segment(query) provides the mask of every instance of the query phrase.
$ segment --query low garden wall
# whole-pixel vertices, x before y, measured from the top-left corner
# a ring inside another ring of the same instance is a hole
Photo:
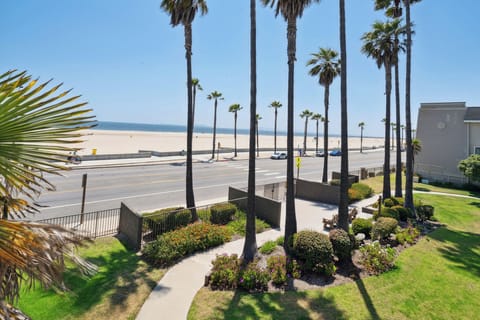
[[[330,204],[337,205],[339,204],[340,196],[340,186],[325,184],[321,182],[311,181],[300,179],[295,179],[296,193],[296,197],[302,199]]]
[[[133,249],[137,251],[141,249],[142,233],[143,217],[139,214],[132,210],[126,205],[122,201],[120,210],[119,233],[127,237],[127,242],[131,245]]]

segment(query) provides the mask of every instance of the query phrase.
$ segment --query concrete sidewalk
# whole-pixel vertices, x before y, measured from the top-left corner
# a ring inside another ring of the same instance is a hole
[[[244,239],[239,239],[203,253],[196,254],[171,267],[157,285],[145,302],[136,318],[138,320],[153,320],[165,317],[175,320],[182,320],[186,319],[192,300],[199,289],[203,286],[205,277],[211,267],[211,262],[217,254],[241,254],[244,243]],[[296,199],[296,208],[297,224],[298,230],[311,229],[327,233],[323,228],[322,218],[331,218],[338,210],[337,206],[323,204],[304,200]],[[273,229],[257,235],[257,244],[259,247],[268,240],[274,240],[283,234],[283,230]],[[362,207],[375,201],[377,196],[356,203],[353,207]],[[285,218],[285,202],[282,206],[281,228],[283,229]],[[360,216],[368,216],[360,211]]]

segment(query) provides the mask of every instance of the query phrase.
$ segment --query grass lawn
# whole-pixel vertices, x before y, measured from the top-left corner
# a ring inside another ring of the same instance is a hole
[[[451,187],[429,184],[417,183],[413,184],[414,191],[431,192],[438,192],[445,193],[462,195],[480,197],[480,193],[477,191],[472,191],[460,189],[451,188]],[[381,193],[383,189],[383,176],[377,176],[365,180],[361,180],[360,182],[368,185],[373,189],[375,193]],[[395,189],[395,175],[394,172],[391,176],[391,192],[393,196]],[[406,176],[402,175],[402,181],[403,191],[405,188],[405,177]]]
[[[251,294],[240,292],[213,292],[207,289],[200,290],[192,303],[188,319],[199,319],[473,319],[478,318],[480,307],[480,217],[480,200],[424,194],[419,194],[414,196],[435,207],[435,215],[439,221],[446,223],[447,227],[436,230],[423,239],[416,245],[403,251],[397,260],[395,269],[379,276],[374,276],[349,284],[323,289],[298,292]]]
[[[71,291],[58,294],[51,290],[46,291],[39,288],[26,292],[22,291],[20,299],[16,305],[34,320],[49,319],[134,319],[140,308],[152,289],[165,272],[164,269],[151,268],[138,257],[133,251],[129,251],[117,238],[100,238],[88,247],[80,249],[81,256],[96,264],[99,268],[98,273],[92,277],[87,279],[70,270],[65,273],[65,283]]]

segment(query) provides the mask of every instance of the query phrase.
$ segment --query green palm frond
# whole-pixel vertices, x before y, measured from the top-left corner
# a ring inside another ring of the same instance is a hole
[[[209,12],[208,11],[207,2],[204,0],[162,0],[161,4],[161,8],[170,15],[171,19],[171,25],[176,26],[180,24],[185,25],[190,25],[193,21],[198,10],[203,15]]]
[[[298,18],[302,17],[304,10],[313,3],[319,3],[321,0],[261,0],[264,6],[275,7],[275,15],[281,14],[286,21],[290,18]]]
[[[65,162],[69,151],[78,150],[71,145],[82,142],[80,130],[94,127],[93,116],[89,115],[90,109],[83,108],[87,103],[77,101],[80,96],[69,97],[70,90],[57,93],[62,84],[47,89],[51,81],[40,83],[24,72],[10,71],[0,75],[0,130],[0,196],[4,197],[9,194],[6,185],[31,197],[40,192],[44,188],[54,188],[43,176],[42,172],[57,174],[59,169],[66,169],[61,163]]]
[[[323,86],[327,86],[331,85],[333,81],[340,73],[340,61],[338,57],[338,52],[332,49],[328,48],[320,48],[318,53],[313,53],[311,59],[307,62],[307,66],[313,66],[309,71],[309,75],[319,77],[319,84]]]

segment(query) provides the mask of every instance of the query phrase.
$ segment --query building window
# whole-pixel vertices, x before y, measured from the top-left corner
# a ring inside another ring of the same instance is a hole
[[[480,155],[480,146],[475,146],[474,149],[474,154],[476,154]]]

